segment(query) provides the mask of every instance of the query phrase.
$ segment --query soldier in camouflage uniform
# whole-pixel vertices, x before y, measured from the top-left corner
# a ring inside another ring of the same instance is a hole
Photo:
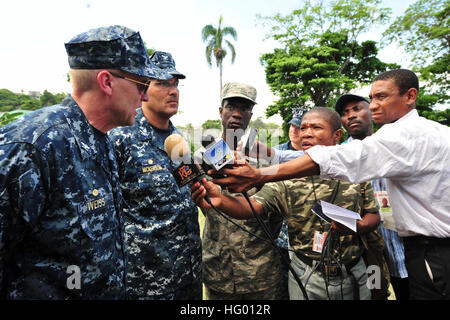
[[[175,69],[175,62],[169,53],[157,51],[151,57],[152,62],[169,74],[170,78],[166,81],[152,80],[148,91],[149,101],[143,103],[142,109],[138,111],[134,126],[114,129],[110,132],[119,165],[119,175],[124,199],[125,233],[129,257],[127,291],[130,299],[180,300],[185,299],[202,300],[201,253],[201,244],[198,220],[198,209],[191,199],[189,185],[179,188],[171,173],[176,167],[165,150],[164,143],[168,136],[175,133],[182,135],[169,119],[177,112],[179,95],[178,82],[186,77]]]
[[[1,299],[110,299],[125,298],[126,264],[126,251],[123,233],[122,198],[117,172],[117,165],[112,147],[105,133],[114,126],[131,124],[134,120],[135,110],[147,97],[144,88],[149,77],[158,77],[157,68],[151,64],[142,40],[137,32],[121,26],[112,26],[90,30],[75,37],[65,45],[68,53],[73,91],[61,104],[37,110],[0,129],[0,277]],[[126,75],[126,79],[112,75],[109,71]]]
[[[292,110],[292,119],[287,123],[290,125],[289,130],[289,140],[282,144],[273,147],[274,149],[285,150],[301,150],[301,142],[300,137],[301,137],[299,129],[303,116],[307,110],[299,107]],[[289,248],[288,241],[288,225],[287,220],[288,219],[284,218],[278,239],[276,240],[276,244],[284,248]],[[288,273],[288,269],[285,265],[286,270],[285,275],[287,279]],[[294,254],[291,251],[290,255]]]
[[[287,216],[288,224],[289,242],[295,253],[292,257],[291,265],[297,273],[306,289],[309,299],[352,299],[356,296],[361,299],[370,299],[370,292],[366,284],[367,280],[366,267],[362,259],[363,246],[358,235],[336,223],[329,224],[315,215],[311,210],[318,200],[323,200],[356,212],[361,212],[361,186],[337,180],[321,179],[317,176],[265,184],[261,190],[251,198],[257,213],[274,212]],[[333,145],[339,141],[341,134],[339,114],[327,108],[314,108],[304,115],[301,126],[302,138],[302,148],[306,150],[316,144]],[[363,205],[363,218],[357,222],[357,233],[366,233],[376,228],[379,222],[378,207],[370,183],[364,183],[365,190]],[[212,201],[220,209],[239,218],[251,217],[251,212],[246,203],[238,198],[222,197],[212,183],[207,183],[207,190]],[[331,249],[333,259],[326,257],[322,260],[322,251],[321,240],[331,236],[334,244]],[[294,279],[290,273],[289,290],[290,299],[302,299],[303,295]],[[209,207],[202,198],[204,189],[198,183],[192,186],[193,197],[201,207]]]
[[[203,274],[207,298],[213,300],[230,300],[234,299],[245,300],[260,300],[287,299],[287,278],[282,278],[282,262],[278,252],[268,243],[247,233],[232,223],[228,221],[212,209],[206,209],[202,211],[206,218],[202,241],[203,247]],[[236,148],[235,140],[239,141],[247,127],[252,115],[252,109],[256,102],[256,89],[249,85],[232,82],[224,85],[222,91],[222,103],[220,109],[223,130],[222,137],[232,149]],[[235,223],[264,238],[264,233],[256,218],[245,220],[234,219]],[[281,225],[281,215],[267,215],[264,222]],[[223,194],[230,195],[226,190],[222,190]]]

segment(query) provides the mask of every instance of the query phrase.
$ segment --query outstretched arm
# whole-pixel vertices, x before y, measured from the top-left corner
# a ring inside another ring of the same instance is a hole
[[[318,165],[312,160],[308,154],[306,154],[300,157],[282,164],[256,169],[246,162],[242,164],[242,160],[238,160],[241,164],[236,166],[231,169],[223,169],[222,172],[228,176],[226,177],[212,180],[213,182],[227,188],[233,192],[239,192],[246,191],[255,186],[261,186],[268,182],[272,182],[301,177],[315,175],[319,174],[320,170]]]
[[[222,211],[232,217],[238,219],[248,219],[254,217],[251,209],[247,201],[244,197],[238,197],[225,195],[220,192],[217,186],[213,183],[202,178],[202,184],[198,182],[191,184],[191,195],[196,205],[203,209],[208,209],[213,207],[204,199],[207,192],[214,207]],[[250,198],[250,200],[257,214],[261,214],[265,211],[260,203]]]

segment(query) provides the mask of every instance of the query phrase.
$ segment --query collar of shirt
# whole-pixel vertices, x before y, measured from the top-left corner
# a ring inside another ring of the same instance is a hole
[[[63,100],[61,104],[64,108],[64,114],[68,123],[71,128],[73,134],[81,150],[81,154],[83,158],[98,158],[100,147],[98,139],[95,137],[94,128],[89,123],[87,119],[81,109],[69,93],[67,98]]]
[[[109,174],[117,170],[115,157],[111,143],[107,135],[104,135],[104,139],[100,139],[95,133],[95,128],[91,126],[81,109],[69,93],[69,95],[61,104],[64,108],[64,114],[81,151],[81,157],[85,159],[89,158],[94,159],[101,164],[105,171]]]
[[[354,140],[353,137],[350,136],[348,139],[341,143],[341,144],[345,144]]]
[[[138,113],[135,119],[135,126],[138,126],[138,133],[136,138],[140,141],[150,141],[151,143],[164,150],[164,141],[161,137],[161,135],[157,133],[147,120],[143,114],[142,109],[138,109],[137,112]],[[175,127],[169,119],[169,134],[177,133],[181,135],[181,133]]]
[[[417,109],[415,109],[415,108],[411,110],[406,114],[394,122],[396,123],[400,123],[406,121],[410,120],[408,119],[419,118],[419,115]]]
[[[136,117],[134,126],[138,127],[136,138],[139,141],[144,142],[148,142],[150,143],[162,151],[166,153],[165,149],[164,144],[167,134],[161,134],[156,131],[152,125],[148,122],[143,113],[141,109],[137,109],[138,114]],[[169,126],[168,135],[174,134],[178,134],[184,137],[180,130],[175,127],[169,119]]]

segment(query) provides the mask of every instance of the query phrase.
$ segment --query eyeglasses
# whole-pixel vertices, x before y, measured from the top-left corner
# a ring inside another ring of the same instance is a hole
[[[243,113],[249,113],[251,112],[253,107],[251,106],[237,106],[230,104],[229,104],[224,107],[225,108],[231,112],[233,112],[237,110],[241,111]]]
[[[150,85],[151,81],[152,80],[148,80],[144,83],[131,78],[126,77],[122,75],[109,71],[110,74],[116,77],[130,81],[136,83],[139,91],[141,94],[147,91]]]
[[[173,82],[170,81],[158,80],[154,82],[155,85],[160,86],[166,89],[167,89],[171,87],[178,88],[179,86],[183,86],[182,85],[181,83],[180,85],[178,79]]]

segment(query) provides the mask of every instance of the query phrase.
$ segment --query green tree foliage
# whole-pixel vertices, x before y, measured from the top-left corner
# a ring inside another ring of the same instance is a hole
[[[402,17],[396,19],[384,33],[385,41],[390,42],[396,42],[403,46],[406,52],[412,54],[412,69],[419,74],[421,82],[421,93],[417,101],[417,108],[420,114],[434,120],[439,119],[445,123],[446,113],[448,116],[448,111],[433,111],[432,108],[437,104],[444,104],[450,102],[450,67],[450,0],[419,0],[409,6]],[[447,126],[450,124],[447,119]]]
[[[233,45],[229,40],[225,39],[226,36],[231,36],[236,42],[237,38],[237,33],[234,28],[229,26],[225,27],[222,26],[223,21],[223,17],[221,15],[219,19],[219,24],[217,28],[211,25],[207,25],[202,28],[202,40],[207,44],[205,53],[207,62],[209,66],[212,66],[212,57],[215,56],[216,64],[220,71],[220,91],[222,87],[222,79],[223,61],[228,53],[227,48],[231,53],[231,62],[234,63],[236,55],[235,49]]]
[[[61,102],[66,96],[67,95],[63,93],[53,94],[51,93],[46,90],[45,89],[43,93],[40,97],[40,101],[41,107],[49,106],[57,104]]]
[[[11,122],[12,122],[23,115],[22,113],[18,112],[9,112],[5,113],[0,116],[0,127],[2,127]]]
[[[39,100],[35,98],[28,95],[22,94],[17,94],[7,89],[0,89],[0,112],[6,112],[19,109],[26,110],[33,110],[37,109],[41,107]]]
[[[277,123],[269,122],[268,123],[264,122],[262,117],[257,117],[256,119],[249,122],[249,127],[254,128],[258,130],[257,136],[257,140],[261,141],[270,147],[274,145],[280,144],[282,139],[277,132],[280,127]]]
[[[202,125],[202,129],[217,129],[221,130],[222,128],[221,120],[217,119],[219,120],[206,120]]]
[[[450,126],[450,108],[446,108],[445,110],[439,110],[433,109],[436,105],[438,103],[442,101],[442,96],[436,93],[428,94],[427,89],[422,87],[419,92],[418,97],[416,101],[416,108],[421,116],[425,117],[428,119],[433,120],[445,125]]]
[[[273,122],[266,123],[264,122],[262,117],[257,117],[256,120],[250,120],[249,124],[249,128],[250,127],[258,129],[278,129],[279,127],[280,126],[275,123],[271,123]]]
[[[32,98],[26,95],[22,95],[23,99],[20,106],[20,109],[25,110],[35,110],[40,108],[41,107],[40,102],[38,99],[34,98]]]
[[[43,107],[52,105],[56,104],[56,97],[51,93],[46,90],[45,89],[43,93],[40,97],[40,102]]]
[[[381,72],[399,65],[384,63],[377,58],[378,49],[375,41],[358,42],[358,37],[375,25],[385,23],[389,20],[390,9],[384,8],[379,8],[380,0],[342,0],[331,2],[326,6],[320,1],[307,0],[303,2],[303,6],[299,9],[286,16],[276,15],[272,17],[259,17],[265,26],[270,22],[271,30],[268,36],[280,41],[284,46],[262,56],[261,61],[266,70],[266,80],[272,91],[280,99],[266,109],[267,117],[279,113],[284,120],[283,128],[286,136],[288,132],[288,122],[292,116],[292,109],[296,107],[333,106],[336,99],[342,94],[371,83],[374,77]]]
[[[268,123],[264,122],[262,117],[258,117],[254,120],[249,121],[249,127],[252,127],[258,129],[278,129],[279,127],[280,126],[275,123],[270,122]],[[222,124],[220,119],[216,119],[218,120],[207,120],[201,125],[202,129],[222,129]],[[182,129],[193,129],[192,124],[188,124]]]
[[[193,123],[189,123],[184,126],[177,126],[177,128],[185,130],[193,130],[194,128],[192,124]]]
[[[0,89],[0,113],[5,112],[0,118],[0,124],[1,126],[5,125],[10,122],[15,120],[19,117],[23,115],[27,111],[35,110],[45,106],[61,103],[60,102],[66,97],[66,93],[61,93],[53,94],[45,90],[40,99],[24,94],[18,94],[11,91],[7,89]]]
[[[19,100],[18,95],[6,89],[0,89],[0,111],[3,112],[11,111],[12,110],[18,108],[19,104],[20,104]]]
[[[146,49],[147,54],[149,57],[157,50],[153,47],[149,48],[148,49],[147,44],[145,41],[144,44],[147,48]]]

